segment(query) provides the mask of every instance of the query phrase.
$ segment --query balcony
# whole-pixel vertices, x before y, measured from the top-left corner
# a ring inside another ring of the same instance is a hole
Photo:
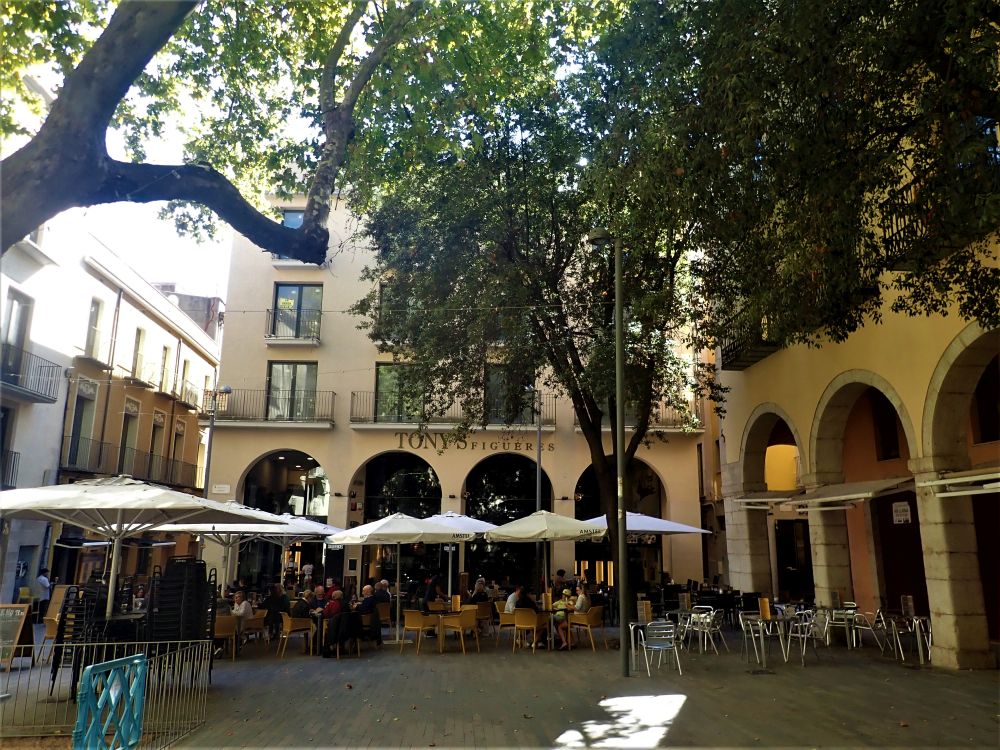
[[[354,391],[351,395],[351,422],[357,424],[420,424],[423,404],[402,398],[398,393],[379,394],[370,391]],[[536,426],[537,422],[531,405],[513,414],[507,414],[505,402],[497,400],[489,406],[488,425]],[[465,414],[460,404],[452,404],[444,414],[433,416],[427,420],[427,424],[457,424],[464,419]],[[542,403],[542,426],[554,426],[556,422],[556,398],[554,394],[543,394]]]
[[[766,320],[747,311],[740,311],[729,319],[725,326],[727,335],[721,339],[721,370],[742,371],[782,348],[780,343],[769,341],[767,337]]]
[[[132,369],[126,372],[124,376],[125,380],[130,384],[148,388],[152,388],[160,381],[161,369],[158,364],[146,361],[141,355],[137,355],[134,359]]]
[[[194,410],[201,410],[204,394],[203,390],[186,381],[181,381],[175,385],[174,396],[180,404],[185,405]]]
[[[6,490],[15,488],[16,486],[20,453],[8,450],[0,453],[0,489]]]
[[[703,400],[695,399],[689,402],[687,410],[682,410],[663,402],[653,405],[650,418],[649,430],[662,431],[699,431],[704,429]],[[637,419],[635,406],[627,405],[625,412],[625,429],[634,429]],[[604,415],[602,422],[602,429],[608,430],[613,427],[608,419],[608,415]],[[578,416],[574,415],[574,428],[579,426]]]
[[[107,366],[109,359],[109,343],[99,328],[93,327],[88,327],[85,345],[81,354],[77,355],[77,359],[95,364],[103,367]]]
[[[318,346],[320,342],[322,311],[309,309],[299,310],[275,309],[268,309],[266,316],[265,339],[267,346],[295,345],[300,346]]]
[[[4,394],[19,400],[35,403],[54,403],[58,397],[59,385],[62,379],[62,367],[48,360],[9,344],[3,344],[0,350],[0,380],[3,384]]]
[[[64,436],[60,464],[62,469],[79,472],[104,475],[126,474],[145,481],[189,488],[196,488],[197,466],[192,463],[168,458],[143,451],[82,437]]]
[[[302,423],[326,423],[332,426],[334,422],[335,391],[299,390],[257,390],[235,389],[229,394],[218,394],[216,422]],[[210,416],[210,409],[202,409],[202,416]]]

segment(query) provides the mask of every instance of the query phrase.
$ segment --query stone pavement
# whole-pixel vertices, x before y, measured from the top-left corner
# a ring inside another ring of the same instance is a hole
[[[620,675],[620,653],[615,650],[511,653],[507,634],[497,650],[487,638],[480,653],[461,654],[457,642],[449,638],[445,654],[438,654],[432,640],[417,657],[412,646],[364,650],[361,658],[326,659],[302,655],[295,642],[283,661],[251,644],[235,663],[226,658],[216,662],[206,725],[177,744],[177,748],[352,747],[520,748],[525,747],[888,747],[997,748],[1000,744],[998,672],[958,672],[903,666],[871,647],[848,652],[842,645],[820,650],[818,661],[810,652],[805,669],[794,659],[785,665],[775,646],[766,672],[740,659],[738,633],[728,635],[732,654],[682,654],[682,677],[665,665],[649,679],[640,658],[640,673],[627,679]]]

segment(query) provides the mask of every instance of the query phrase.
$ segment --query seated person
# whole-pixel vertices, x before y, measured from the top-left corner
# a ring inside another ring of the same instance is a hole
[[[328,600],[328,595],[323,586],[324,585],[316,585],[313,590],[315,599],[314,600],[314,608],[324,608]]]
[[[343,591],[336,590],[331,593],[321,615],[326,619],[332,618],[334,615],[339,614],[344,610],[343,595]]]
[[[290,602],[287,595],[278,583],[272,586],[267,597],[265,597],[260,606],[267,610],[267,614],[265,617],[265,623],[272,635],[280,630],[282,622],[281,617],[281,612],[290,613]]]
[[[519,605],[517,603],[523,595],[523,585],[519,584],[514,587],[513,591],[507,598],[504,611],[506,613],[513,613],[515,608]]]
[[[538,613],[538,605],[524,586],[519,586],[515,589],[515,593],[520,592],[520,596],[515,600],[515,609],[531,609],[533,612]],[[535,644],[536,648],[546,648],[545,634],[548,629],[548,619],[539,617],[539,624],[537,629],[538,639]]]
[[[291,617],[296,618],[308,618],[314,606],[314,596],[312,590],[306,590],[301,595],[291,606]]]
[[[376,612],[374,593],[374,588],[370,585],[365,585],[362,590],[362,598],[356,609],[356,611],[362,614],[367,614]]]
[[[370,626],[362,633],[362,637],[374,639],[379,646],[382,642],[381,629],[381,622],[376,607],[376,600],[374,596],[374,588],[370,585],[365,585],[362,590],[362,599],[355,611],[363,616],[370,615]]]
[[[568,614],[574,605],[571,599],[571,590],[567,588],[562,590],[562,597],[553,603],[553,608],[555,611],[553,617],[556,626],[556,630],[561,642],[560,650],[568,649]]]
[[[566,571],[563,569],[558,569],[553,577],[552,582],[553,589],[557,591],[561,590],[567,586],[566,575]]]
[[[476,581],[472,594],[469,599],[469,604],[477,604],[487,602],[489,601],[489,596],[486,590],[486,586],[485,579],[481,578]]]
[[[220,596],[216,601],[216,615],[228,615],[232,614],[232,609],[229,601]]]
[[[242,635],[246,621],[252,617],[253,613],[251,605],[245,598],[245,593],[241,590],[236,592],[235,597],[235,602],[232,608],[232,613],[236,618],[236,630],[238,635]]]
[[[425,613],[430,611],[429,605],[431,602],[444,601],[448,601],[448,596],[444,589],[444,582],[442,576],[436,574],[428,584],[423,601],[423,605],[422,609]]]
[[[389,592],[389,581],[384,579],[375,584],[375,590],[373,595],[377,604],[382,602],[389,603],[391,602],[391,596]]]
[[[577,595],[576,601],[574,605],[574,609],[576,613],[585,613],[591,608],[591,602],[587,592],[588,586],[582,582],[578,584],[576,589]]]

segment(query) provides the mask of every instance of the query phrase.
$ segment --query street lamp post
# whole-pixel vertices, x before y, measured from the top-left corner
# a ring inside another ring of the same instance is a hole
[[[218,405],[218,394],[231,394],[233,389],[229,386],[225,385],[213,389],[211,393],[211,408],[209,422],[209,429],[206,447],[203,497],[208,498],[210,490],[210,474],[216,416]],[[228,582],[228,563],[228,547],[224,547],[223,573],[226,577],[224,582]],[[199,537],[199,558],[201,558],[204,539]]]
[[[593,246],[603,246],[613,241],[614,251],[615,309],[615,391],[616,413],[615,440],[617,503],[617,559],[616,564],[619,612],[620,650],[623,676],[628,677],[630,673],[628,645],[630,641],[628,629],[626,518],[624,498],[624,347],[622,291],[621,243],[618,237],[612,237],[607,229],[599,228],[591,231],[584,239]]]
[[[536,512],[541,510],[542,464],[542,396],[540,390],[535,389],[533,396],[533,408],[537,400],[536,435]],[[547,558],[543,556],[542,581],[543,590],[548,591],[548,581]],[[536,551],[535,560],[539,559],[539,550],[543,543],[536,543]]]

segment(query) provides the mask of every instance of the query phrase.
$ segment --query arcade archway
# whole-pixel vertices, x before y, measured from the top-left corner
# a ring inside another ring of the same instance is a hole
[[[514,454],[504,454],[489,456],[472,469],[467,476],[465,486],[465,511],[467,515],[499,525],[536,512],[536,464],[531,459]],[[509,578],[511,583],[538,584],[531,580],[540,562],[536,559],[535,545],[526,543],[505,543],[493,544],[480,540],[466,544],[465,567],[473,580],[479,576],[502,583]],[[552,511],[552,486],[543,468],[541,487],[541,509]]]

